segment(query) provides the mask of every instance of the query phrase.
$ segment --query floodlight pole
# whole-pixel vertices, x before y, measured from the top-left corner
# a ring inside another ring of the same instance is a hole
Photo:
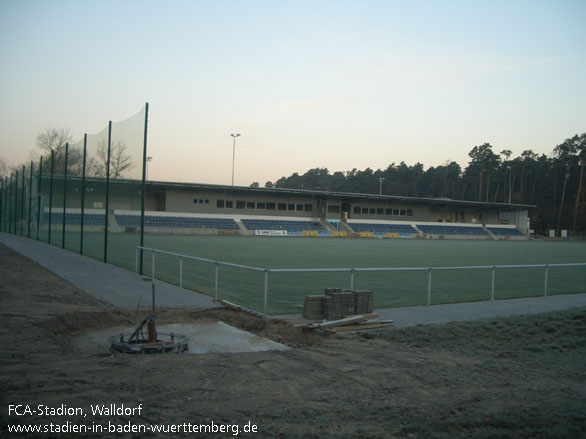
[[[561,219],[563,206],[564,204],[565,195],[567,183],[570,176],[569,171],[570,173],[570,167],[568,164],[568,168],[564,177],[564,182],[561,201],[560,204],[559,212],[556,230],[557,236],[558,234],[561,238],[560,229]]]
[[[235,144],[236,138],[240,136],[240,134],[233,134],[232,132],[231,137],[233,137],[233,157],[232,176],[232,186],[234,186],[234,173],[235,155]]]
[[[379,195],[382,195],[382,184],[385,178],[384,177],[380,177],[379,180]]]
[[[507,168],[509,171],[509,204],[511,204],[511,193],[512,189],[511,184],[512,184],[513,176],[512,178],[513,171],[510,166],[507,166]]]
[[[575,205],[573,225],[572,232],[575,237],[576,234],[576,228],[579,202],[581,197],[581,190],[583,178],[585,162],[586,161],[586,157],[585,157],[581,159],[580,164],[580,174],[578,188]]]
[[[145,177],[145,180],[148,180],[148,171],[149,165],[153,158],[152,156],[147,156],[146,159]]]

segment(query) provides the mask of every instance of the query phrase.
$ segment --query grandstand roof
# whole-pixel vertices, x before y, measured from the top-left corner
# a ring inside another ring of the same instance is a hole
[[[514,211],[527,210],[537,207],[533,205],[484,202],[457,200],[446,198],[433,198],[400,196],[342,192],[299,189],[254,187],[190,183],[147,181],[147,185],[154,189],[157,188],[168,188],[197,189],[222,192],[243,193],[251,193],[281,195],[306,196],[333,199],[345,201],[368,200],[377,201],[384,200],[398,202],[403,202],[413,204],[422,204],[438,206],[449,206],[461,208],[486,209],[502,211]]]

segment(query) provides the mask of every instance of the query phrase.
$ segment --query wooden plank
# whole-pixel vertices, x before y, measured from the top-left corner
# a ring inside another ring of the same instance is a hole
[[[377,329],[384,328],[393,327],[393,323],[376,323],[378,324],[373,324],[355,325],[336,327],[335,330],[338,331],[349,331],[358,330]]]
[[[370,314],[361,314],[367,319],[375,319],[380,317],[381,316],[377,313],[372,313]]]
[[[242,309],[241,307],[233,303],[223,299],[220,299],[219,301],[222,305],[226,307],[237,311],[241,311]]]
[[[356,325],[362,325],[381,324],[391,324],[395,322],[392,320],[368,320],[366,321],[361,321],[356,323]]]

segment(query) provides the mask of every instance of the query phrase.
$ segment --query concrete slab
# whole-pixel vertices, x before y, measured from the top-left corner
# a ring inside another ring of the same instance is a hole
[[[287,346],[234,327],[223,322],[204,323],[192,324],[181,323],[161,325],[156,328],[159,333],[173,333],[187,336],[189,340],[188,354],[226,353],[261,352],[266,351],[283,351],[291,349]],[[86,333],[78,339],[77,347],[87,353],[97,353],[109,351],[110,347],[108,340],[110,336],[116,336],[121,333],[131,333],[136,327],[114,327],[103,330]]]
[[[408,327],[425,324],[444,324],[457,321],[471,321],[491,318],[534,314],[586,307],[586,294],[575,294],[548,296],[475,302],[425,306],[419,306],[374,310],[380,314],[380,320],[393,320],[396,328]]]

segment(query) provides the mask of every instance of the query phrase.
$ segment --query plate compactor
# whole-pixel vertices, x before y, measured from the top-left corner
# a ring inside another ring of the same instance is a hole
[[[119,352],[137,354],[176,353],[184,352],[188,350],[188,340],[186,336],[180,335],[173,333],[168,334],[162,333],[158,333],[156,327],[155,302],[155,286],[153,281],[152,286],[152,313],[147,316],[131,334],[120,333],[119,336],[113,336],[109,338],[111,349]]]

